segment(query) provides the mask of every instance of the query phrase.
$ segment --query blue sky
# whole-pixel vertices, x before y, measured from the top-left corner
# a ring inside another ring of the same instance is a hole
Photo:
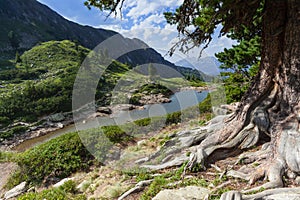
[[[67,19],[84,25],[89,25],[98,28],[110,29],[119,32],[126,37],[133,38],[139,38],[160,52],[166,52],[178,40],[176,28],[177,27],[167,24],[163,16],[163,12],[174,10],[181,4],[183,0],[126,0],[123,7],[122,20],[119,16],[106,18],[107,14],[95,9],[88,10],[83,4],[85,0],[65,0],[61,1],[57,0],[37,0],[40,2],[48,6]],[[216,33],[213,41],[208,49],[204,52],[203,56],[213,56],[214,53],[222,51],[224,47],[229,48],[234,42],[225,37],[218,38],[218,33]],[[188,56],[193,57],[197,57],[200,49],[194,49]],[[187,56],[178,53],[178,56],[170,59],[174,62],[177,60]]]

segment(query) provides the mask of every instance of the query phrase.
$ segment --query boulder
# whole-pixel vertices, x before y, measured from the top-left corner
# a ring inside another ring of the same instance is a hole
[[[60,123],[57,123],[57,127],[61,129],[62,128],[64,127],[64,124]]]
[[[300,198],[300,194],[291,194],[288,193],[284,194],[276,194],[260,198],[263,200],[299,200]]]
[[[53,122],[60,122],[64,120],[65,120],[65,116],[61,113],[57,113],[49,116],[49,120]]]
[[[8,199],[16,197],[20,195],[26,191],[26,189],[27,183],[25,182],[23,182],[21,183],[7,192],[5,193],[4,198],[4,199]]]
[[[167,189],[160,192],[152,199],[155,200],[189,200],[200,199],[204,199],[206,195],[207,195],[211,192],[208,189],[200,187],[194,186],[186,186],[188,187],[177,189]]]
[[[56,188],[61,186],[68,181],[74,180],[74,176],[73,178],[67,178],[63,179],[52,186]]]
[[[97,107],[97,112],[104,113],[105,114],[109,114],[107,115],[112,114],[112,110],[110,108],[106,107],[99,107],[98,109]]]

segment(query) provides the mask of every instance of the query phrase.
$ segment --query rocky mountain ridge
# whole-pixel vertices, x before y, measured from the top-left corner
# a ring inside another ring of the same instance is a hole
[[[161,64],[173,68],[182,74],[195,73],[197,77],[205,76],[201,72],[187,68],[179,67],[164,59],[159,53],[142,41],[136,38],[132,39],[126,38],[116,32],[99,28],[95,28],[88,26],[84,26],[68,20],[64,18],[48,7],[35,0],[12,0],[0,0],[0,60],[13,59],[16,51],[22,52],[30,49],[34,46],[42,42],[53,40],[69,40],[77,42],[85,47],[92,49],[105,40],[113,36],[117,36],[118,40],[117,49],[136,49],[118,58],[118,61],[134,66],[152,63]]]

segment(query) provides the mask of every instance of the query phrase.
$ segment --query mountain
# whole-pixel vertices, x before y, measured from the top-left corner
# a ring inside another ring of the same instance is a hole
[[[73,40],[77,40],[79,43],[88,48],[92,48],[105,39],[117,33],[115,32],[102,29],[97,29],[87,26],[83,26],[67,20],[46,6],[34,0],[0,0],[0,24],[1,28],[0,33],[0,51],[8,51],[13,50],[8,34],[12,31],[15,35],[15,40],[19,41],[19,49],[24,50],[28,50],[38,43],[51,40],[62,40],[66,39]]]
[[[145,43],[138,39],[132,39],[126,38],[116,32],[102,29],[98,29],[88,26],[84,26],[70,21],[64,18],[48,7],[34,0],[0,0],[0,60],[10,59],[14,58],[16,49],[21,52],[23,52],[42,42],[53,40],[59,41],[62,40],[67,40],[76,41],[83,46],[92,49],[105,40],[113,36],[117,39],[109,44],[109,48],[113,48],[114,54],[122,56],[117,56],[118,61],[134,66],[152,63],[156,63],[170,67],[186,75],[187,74],[196,73],[197,78],[202,78],[200,73],[195,70],[191,70],[176,66],[172,63],[164,59],[158,52],[151,48]],[[123,54],[122,52],[126,52],[128,49],[132,49],[133,51]],[[161,70],[157,73],[164,73]],[[169,74],[169,76],[173,76],[173,74]]]
[[[219,70],[220,63],[215,57],[211,56],[207,57],[206,57],[199,59],[195,58],[183,59],[176,62],[175,64],[179,66],[186,67],[194,69],[197,69],[205,73],[206,74],[213,76],[216,76],[220,74],[220,68]]]

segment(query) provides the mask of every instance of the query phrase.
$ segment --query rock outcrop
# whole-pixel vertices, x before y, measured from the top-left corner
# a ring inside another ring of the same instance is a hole
[[[170,189],[164,190],[158,193],[153,199],[154,200],[187,200],[204,199],[206,195],[207,195],[211,192],[208,189],[200,187],[192,186],[186,186],[188,187],[177,189]]]
[[[25,182],[23,182],[21,183],[7,192],[5,193],[4,198],[6,200],[6,199],[10,199],[18,196],[25,192],[27,187],[27,183]]]

